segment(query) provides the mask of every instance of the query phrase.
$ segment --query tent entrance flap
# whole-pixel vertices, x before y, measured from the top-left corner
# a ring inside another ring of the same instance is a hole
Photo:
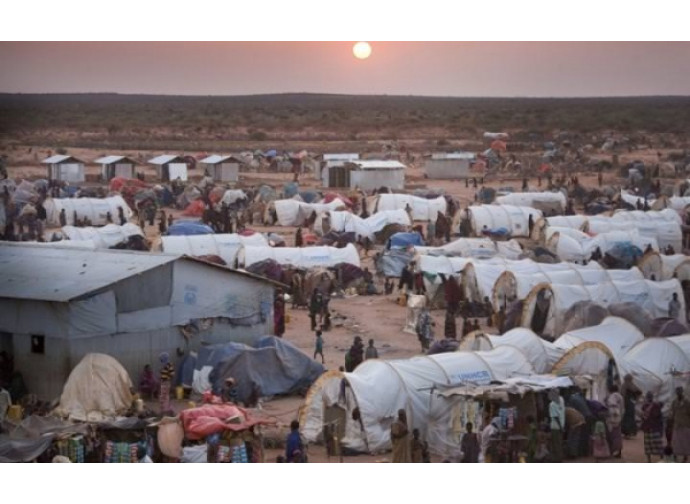
[[[535,303],[533,313],[530,322],[530,328],[537,334],[542,334],[545,328],[548,317],[552,296],[551,291],[545,288],[539,290],[536,295]]]

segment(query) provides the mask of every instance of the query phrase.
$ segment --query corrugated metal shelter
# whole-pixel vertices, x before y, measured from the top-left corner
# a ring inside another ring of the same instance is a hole
[[[43,160],[42,163],[48,166],[47,176],[50,180],[54,180],[72,183],[85,182],[85,175],[84,162],[70,155],[55,155]]]
[[[464,152],[455,152],[453,153],[433,153],[430,158],[425,161],[425,172],[428,178],[435,179],[463,179],[471,177],[471,164],[475,157],[474,153]]]
[[[129,157],[120,155],[109,155],[96,159],[94,162],[102,165],[101,177],[105,181],[109,181],[116,177],[121,177],[129,179],[134,177],[134,168],[136,164],[136,161]]]
[[[187,166],[181,156],[175,155],[161,155],[149,160],[148,163],[152,164],[156,166],[158,178],[163,181],[169,181],[174,180],[179,177],[182,181],[186,181],[188,177]]]
[[[215,182],[237,182],[239,179],[239,174],[240,166],[243,162],[240,158],[233,155],[211,155],[201,160],[200,163],[206,165],[206,170]]]
[[[12,349],[16,368],[22,373],[30,391],[43,398],[51,399],[59,395],[72,368],[88,353],[96,352],[110,355],[118,360],[136,381],[145,364],[157,365],[160,352],[175,354],[176,349],[197,350],[200,345],[236,341],[248,343],[273,331],[274,283],[246,272],[235,271],[181,255],[143,253],[126,251],[71,249],[10,243],[0,246],[0,346]]]
[[[382,187],[387,187],[394,190],[404,190],[406,165],[394,160],[356,160],[347,162],[344,167],[348,174],[345,187],[353,188],[358,187],[363,190],[370,190]]]
[[[344,166],[348,162],[359,160],[359,154],[355,153],[334,153],[330,154],[323,154],[321,163],[319,163],[318,168],[314,175],[316,179],[321,179],[324,187],[347,187],[350,185],[345,183],[347,171]]]

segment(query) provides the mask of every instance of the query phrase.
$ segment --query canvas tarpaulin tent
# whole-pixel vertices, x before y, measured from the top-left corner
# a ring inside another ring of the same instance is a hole
[[[560,209],[561,212],[565,210],[566,204],[566,196],[561,192],[520,192],[522,193],[513,192],[496,198],[496,203],[503,205],[508,205],[528,207],[535,207],[535,203],[556,203]]]
[[[435,221],[439,212],[445,215],[447,208],[447,204],[446,199],[442,196],[432,199],[427,199],[405,194],[379,194],[376,198],[374,206],[374,214],[382,211],[401,210],[405,210],[408,204],[412,211],[412,218],[416,221]]]
[[[423,246],[424,242],[423,238],[418,232],[399,232],[392,235],[387,242],[386,247],[388,249],[406,249],[418,246]]]
[[[360,267],[360,259],[356,248],[351,243],[343,248],[320,246],[296,248],[284,247],[279,248],[246,246],[240,251],[239,261],[245,268],[255,263],[270,259],[282,265],[288,265],[299,268],[326,267],[334,266],[340,263],[348,263]]]
[[[386,250],[375,258],[376,271],[386,277],[400,277],[403,268],[414,260],[414,254],[410,251],[402,249],[392,249],[390,250]]]
[[[59,213],[64,209],[67,224],[74,225],[74,217],[75,213],[80,220],[86,217],[96,226],[108,224],[107,217],[107,213],[110,213],[113,220],[117,219],[118,215],[118,207],[122,207],[125,219],[129,220],[133,214],[131,210],[121,195],[118,195],[100,199],[98,198],[63,198],[61,199],[49,198],[45,200],[44,205],[47,215],[47,222],[50,227],[60,227]]]
[[[533,288],[540,283],[553,283],[577,285],[593,285],[609,281],[622,281],[643,280],[643,275],[635,268],[628,270],[605,270],[597,263],[593,262],[584,267],[562,268],[562,263],[558,266],[547,264],[535,263],[539,266],[535,270],[531,264],[510,265],[510,269],[501,274],[496,280],[493,287],[491,299],[497,309],[509,300],[524,300]]]
[[[594,216],[589,218],[587,226],[587,232],[591,235],[596,235],[617,231],[629,232],[633,231],[637,231],[642,238],[650,239],[654,238],[660,247],[673,246],[676,250],[681,250],[682,246],[682,230],[680,224],[674,221],[666,220],[631,220],[617,219],[615,216],[610,218],[599,216]]]
[[[558,228],[549,237],[546,244],[548,249],[557,255],[562,261],[577,262],[589,261],[597,248],[604,254],[608,253],[621,244],[634,246],[641,252],[651,246],[653,250],[659,250],[659,246],[655,237],[643,236],[635,229],[605,232],[592,237],[583,232],[566,228]]]
[[[566,333],[555,341],[554,345],[566,352],[554,366],[554,372],[572,374],[588,374],[593,377],[597,377],[598,389],[602,396],[606,394],[605,383],[610,359],[615,362],[619,375],[631,374],[636,384],[644,392],[654,392],[656,400],[663,402],[668,410],[675,386],[687,386],[690,369],[690,354],[682,347],[683,336],[667,338],[644,338],[643,334],[633,325],[619,317],[607,317],[601,324]]]
[[[317,216],[322,213],[335,210],[346,207],[345,203],[338,198],[326,204],[316,203],[311,204],[292,199],[275,200],[274,203],[278,220],[279,226],[301,226],[315,211]]]
[[[168,229],[168,236],[179,236],[202,235],[213,234],[214,232],[212,228],[205,224],[199,221],[188,221],[178,221],[173,223]]]
[[[532,328],[535,332],[551,336],[560,334],[565,326],[565,315],[571,306],[580,301],[592,301],[605,307],[614,304],[630,302],[649,312],[652,317],[660,317],[668,315],[668,307],[674,293],[676,293],[681,304],[679,322],[686,323],[684,301],[680,284],[676,279],[658,282],[646,280],[622,281],[612,281],[591,285],[552,284],[542,283],[534,287],[526,298],[521,321],[521,326]]]
[[[510,240],[506,242],[495,242],[488,238],[461,238],[439,247],[421,246],[415,247],[415,252],[419,254],[437,256],[454,256],[484,258],[492,257],[497,255],[509,259],[517,259],[522,252],[522,248],[516,240]]]
[[[431,402],[435,386],[468,383],[487,384],[491,381],[534,374],[534,369],[523,354],[517,348],[506,346],[483,352],[456,352],[417,357],[405,360],[368,360],[356,368],[355,372],[335,375],[314,384],[300,419],[301,432],[308,441],[317,441],[323,429],[324,409],[335,404],[346,411],[346,423],[358,425],[356,421],[351,420],[353,409],[359,408],[362,429],[345,429],[349,434],[342,441],[343,445],[353,450],[376,453],[390,448],[390,427],[400,409],[407,410],[409,429],[419,428],[422,438],[427,440],[431,451],[435,453],[445,453],[448,447],[447,430],[450,423],[450,411],[434,411],[435,404]],[[345,394],[340,393],[340,382],[345,379]],[[432,417],[438,421],[431,422]]]
[[[81,241],[91,241],[99,248],[109,248],[127,240],[132,236],[139,236],[144,237],[144,234],[140,227],[131,223],[125,223],[124,225],[110,224],[100,228],[92,227],[84,227],[64,226],[62,229],[63,234],[72,242]]]
[[[494,348],[507,345],[516,347],[524,354],[531,363],[535,371],[540,374],[545,373],[549,373],[554,365],[562,355],[563,351],[558,348],[554,344],[543,339],[530,330],[525,328],[515,328],[501,335],[486,335]]]
[[[161,236],[161,250],[166,253],[181,254],[195,256],[216,255],[223,259],[227,265],[233,265],[241,248],[245,246],[268,247],[269,243],[263,235],[259,233],[255,233],[249,236],[245,236],[237,234],[215,234],[180,236]]]
[[[108,355],[95,353],[86,355],[72,371],[64,387],[59,405],[55,412],[60,416],[79,421],[99,421],[121,415],[132,405],[132,397],[130,391],[132,384],[131,380],[127,372],[117,360]]]
[[[497,257],[488,259],[468,261],[462,271],[466,297],[474,301],[483,301],[484,297],[491,297],[497,280],[505,271],[526,275],[543,273],[548,274],[557,272],[599,270],[603,268],[594,262],[584,266],[571,263],[540,263],[530,259],[512,260]]]
[[[676,277],[682,282],[690,279],[690,258],[684,254],[667,255],[654,252],[645,254],[639,263],[639,267],[646,278],[650,279],[652,274],[656,280],[667,280]]]
[[[527,237],[529,233],[529,228],[528,224],[530,214],[535,224],[542,216],[542,212],[536,209],[530,207],[506,205],[478,205],[467,208],[473,232],[476,236],[481,236],[484,229],[490,231],[505,230],[509,236],[520,236]]]
[[[411,223],[408,214],[403,210],[395,210],[393,211],[385,211],[379,212],[364,219],[350,212],[342,211],[330,211],[318,216],[314,228],[316,232],[324,233],[324,220],[328,217],[328,226],[331,231],[342,232],[353,232],[358,237],[368,237],[373,240],[375,234],[382,230],[389,224],[397,224],[408,227]]]
[[[273,336],[267,336],[257,340],[253,347],[237,343],[229,343],[204,347],[199,351],[195,365],[193,383],[186,385],[191,385],[196,392],[202,394],[211,389],[216,396],[222,393],[225,379],[231,377],[235,379],[237,384],[238,400],[244,402],[250,397],[255,386],[260,389],[262,396],[268,396],[292,393],[307,389],[324,371],[323,366],[286,341]]]

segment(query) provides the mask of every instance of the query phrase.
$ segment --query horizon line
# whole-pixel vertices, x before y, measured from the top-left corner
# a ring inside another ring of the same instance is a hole
[[[86,95],[105,95],[126,96],[163,97],[208,98],[233,98],[279,96],[327,96],[336,97],[371,97],[451,99],[579,99],[663,98],[690,98],[690,94],[645,94],[623,95],[548,95],[540,96],[536,95],[492,96],[470,95],[435,95],[413,94],[369,94],[315,92],[309,91],[237,94],[190,94],[168,93],[126,93],[111,91],[40,92],[22,92],[0,91],[0,96],[63,96]]]

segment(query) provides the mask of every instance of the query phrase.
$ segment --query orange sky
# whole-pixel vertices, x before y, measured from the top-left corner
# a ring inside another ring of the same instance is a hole
[[[456,43],[372,42],[373,54],[368,60],[360,61],[352,57],[352,42],[226,42],[95,43],[81,42],[35,43],[1,42],[0,50],[0,92],[46,93],[57,92],[107,92],[161,94],[226,95],[292,92],[311,92],[365,94],[472,96],[609,96],[632,95],[690,95],[690,43],[634,43],[460,42]]]

